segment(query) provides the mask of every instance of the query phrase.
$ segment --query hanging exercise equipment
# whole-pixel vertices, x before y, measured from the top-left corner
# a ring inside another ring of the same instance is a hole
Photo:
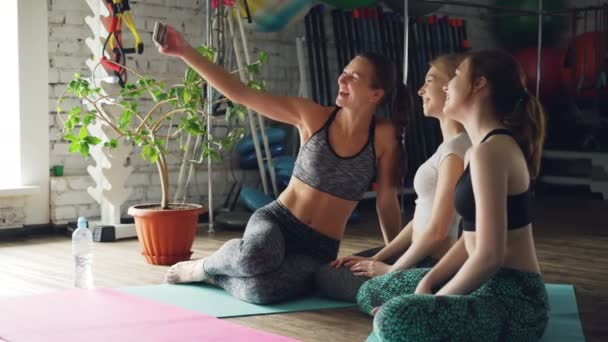
[[[105,2],[111,17],[108,29],[108,35],[105,40],[103,46],[103,50],[104,54],[100,61],[105,68],[111,71],[113,75],[117,78],[118,84],[123,88],[127,80],[127,72],[124,66],[126,66],[126,54],[142,54],[144,50],[144,45],[134,23],[129,2],[129,0],[105,0]],[[134,43],[134,47],[130,48],[123,47],[122,30],[123,22],[133,35]],[[105,55],[109,48],[111,58],[107,58]]]

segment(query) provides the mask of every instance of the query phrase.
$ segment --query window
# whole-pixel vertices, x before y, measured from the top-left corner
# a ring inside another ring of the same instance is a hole
[[[4,2],[1,13],[0,28],[0,32],[6,32],[3,35],[3,50],[0,55],[1,65],[3,65],[2,78],[4,85],[2,88],[2,113],[0,113],[0,154],[2,157],[2,167],[0,167],[0,189],[12,188],[21,185],[20,130],[19,81],[19,63],[18,22],[17,20],[18,16],[17,1],[13,0]]]

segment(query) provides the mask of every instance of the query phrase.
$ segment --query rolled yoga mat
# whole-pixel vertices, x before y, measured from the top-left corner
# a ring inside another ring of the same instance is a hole
[[[549,300],[550,313],[549,314],[549,321],[545,333],[540,341],[543,342],[585,342],[579,315],[573,286],[560,284],[546,284]],[[366,341],[369,342],[379,342],[381,341],[373,331]]]

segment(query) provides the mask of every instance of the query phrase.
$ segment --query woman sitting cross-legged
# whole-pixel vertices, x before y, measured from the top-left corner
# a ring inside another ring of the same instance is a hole
[[[357,300],[363,312],[375,314],[374,331],[382,341],[535,341],[542,337],[548,321],[548,298],[536,255],[532,233],[531,194],[530,182],[538,173],[544,135],[544,114],[538,100],[526,90],[525,76],[520,65],[511,55],[498,51],[490,50],[472,53],[458,68],[455,77],[448,83],[445,113],[463,124],[473,144],[467,155],[468,164],[456,187],[455,208],[463,217],[463,236],[432,269],[417,269],[392,273],[368,281],[360,289]]]

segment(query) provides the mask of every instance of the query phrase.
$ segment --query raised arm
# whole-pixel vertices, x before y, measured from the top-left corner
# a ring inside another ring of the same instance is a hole
[[[167,25],[167,31],[164,45],[159,47],[159,51],[164,54],[179,57],[199,74],[216,89],[230,100],[248,107],[262,115],[274,120],[290,124],[298,127],[311,126],[307,120],[316,120],[302,113],[323,113],[323,107],[309,100],[302,98],[282,96],[274,96],[266,92],[250,88],[240,81],[236,76],[231,74],[202,55],[185,40],[182,35],[171,27]]]

